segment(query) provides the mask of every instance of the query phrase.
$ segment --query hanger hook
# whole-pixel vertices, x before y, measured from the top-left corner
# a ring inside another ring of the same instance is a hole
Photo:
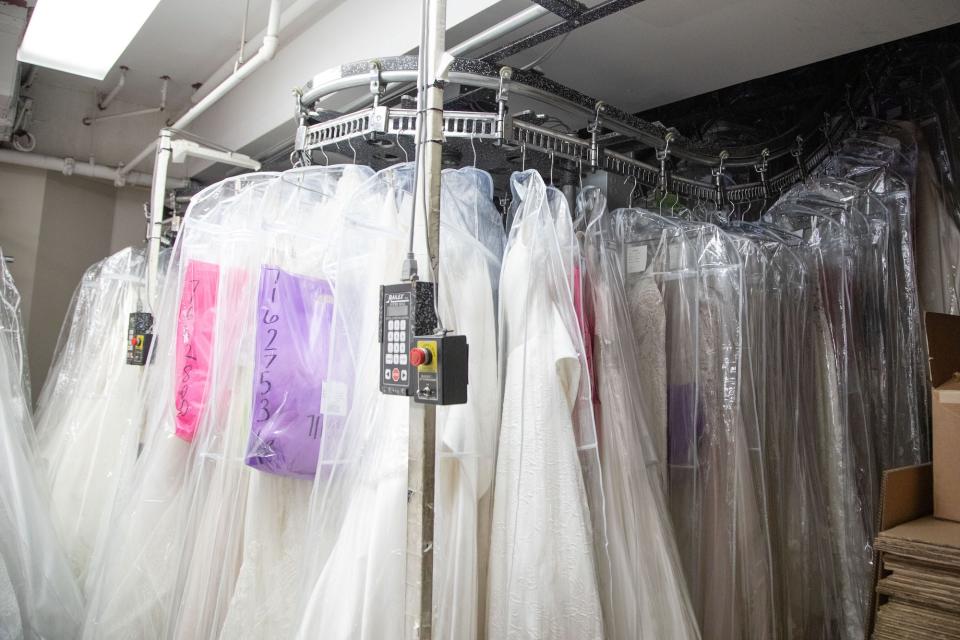
[[[324,164],[325,166],[329,166],[329,158],[326,153],[323,145],[322,144],[319,148],[319,149],[324,158]]]
[[[475,143],[475,130],[471,129],[470,141],[471,147],[473,154],[473,168],[476,168],[477,164],[477,153]]]
[[[352,138],[347,138],[347,141],[348,145],[352,152],[353,156],[353,164],[356,164],[357,158],[357,153],[352,143]]]
[[[526,147],[525,142],[521,144],[521,171],[525,171],[526,155]]]
[[[549,174],[550,182],[550,186],[554,186],[554,182],[553,178],[554,168],[555,152],[551,150],[550,155],[550,169]]]
[[[628,200],[628,207],[631,208],[633,207],[633,202],[634,194],[636,190],[638,185],[638,181],[636,175],[630,175],[627,176],[624,180],[624,184],[626,184],[628,180],[632,179],[633,185],[629,193]]]
[[[396,133],[396,142],[399,147],[403,151],[405,159],[405,163],[409,163],[409,158],[408,153],[405,148],[400,141],[400,132],[399,129]]]

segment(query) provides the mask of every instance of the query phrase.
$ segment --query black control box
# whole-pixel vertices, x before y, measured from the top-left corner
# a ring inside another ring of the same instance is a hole
[[[129,318],[127,340],[126,363],[130,365],[142,366],[146,364],[153,338],[153,315],[146,312],[135,312],[130,314]]]
[[[398,284],[380,286],[379,328],[380,358],[380,391],[386,394],[408,396],[413,395],[414,389],[410,351],[414,335],[430,335],[438,328],[435,307],[435,283],[415,281]]]
[[[442,334],[439,335],[416,336],[410,352],[411,361],[415,368],[414,400],[423,403],[441,405],[463,404],[467,402],[468,372],[468,345],[465,335]]]

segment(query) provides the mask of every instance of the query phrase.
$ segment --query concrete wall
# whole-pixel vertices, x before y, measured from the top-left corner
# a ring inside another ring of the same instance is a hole
[[[147,189],[131,187],[117,189],[109,183],[40,170],[0,164],[0,247],[16,261],[9,267],[22,297],[22,307],[34,397],[38,395],[47,374],[60,331],[74,291],[84,271],[92,264],[124,247],[142,243],[145,231],[142,204],[150,196]]]
[[[149,201],[150,189],[139,187],[127,187],[116,190],[116,194],[110,243],[110,254],[114,253],[126,247],[143,245],[146,232],[146,222],[143,205]]]
[[[92,264],[109,254],[113,223],[116,189],[112,185],[88,179],[49,173],[47,177],[33,287],[32,307],[28,339],[28,350],[34,394],[38,393],[46,377],[60,330],[74,291],[84,271]]]
[[[5,254],[16,259],[9,267],[21,295],[23,324],[28,327],[31,315],[34,274],[40,238],[40,223],[43,207],[47,174],[44,170],[0,164],[0,246]]]

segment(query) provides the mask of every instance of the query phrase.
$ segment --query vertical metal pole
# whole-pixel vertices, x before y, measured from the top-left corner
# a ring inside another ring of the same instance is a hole
[[[162,221],[168,168],[172,150],[171,141],[171,131],[162,128],[156,150],[155,164],[151,189],[150,210],[150,219],[147,236],[147,303],[148,309],[154,309],[156,302],[160,243],[162,232]]]
[[[434,498],[435,480],[435,406],[421,405],[411,401],[409,411],[408,490],[406,549],[405,640],[432,640]],[[418,89],[418,103],[424,111],[420,120],[423,130],[418,132],[420,147],[417,151],[418,173],[422,197],[417,198],[417,221],[426,220],[427,244],[433,281],[438,282],[441,157],[443,138],[443,88],[437,81],[440,59],[445,49],[446,0],[423,0],[423,30],[421,37],[422,82]]]

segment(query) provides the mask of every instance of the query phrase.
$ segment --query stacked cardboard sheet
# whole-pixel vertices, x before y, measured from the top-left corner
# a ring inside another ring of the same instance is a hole
[[[873,640],[912,640],[920,638],[943,640],[960,640],[960,523],[928,516],[932,510],[931,473],[930,464],[885,472],[880,531],[875,542],[877,570],[875,611],[872,634]]]

